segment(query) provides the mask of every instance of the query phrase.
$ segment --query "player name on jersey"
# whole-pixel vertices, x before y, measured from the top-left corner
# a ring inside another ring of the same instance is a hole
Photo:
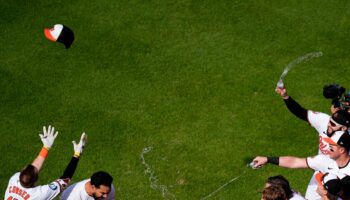
[[[25,191],[21,189],[16,186],[10,186],[9,189],[9,193],[12,194],[16,194],[20,196],[25,200],[28,200],[30,197],[30,195]],[[7,200],[11,200],[10,198]],[[15,200],[14,198],[13,200]]]

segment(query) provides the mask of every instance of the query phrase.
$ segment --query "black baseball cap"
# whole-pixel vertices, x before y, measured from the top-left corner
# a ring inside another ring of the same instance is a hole
[[[44,31],[45,37],[50,40],[54,42],[56,42],[56,41],[61,43],[64,44],[67,49],[70,48],[70,47],[74,40],[74,34],[72,30],[66,26],[61,24],[57,24],[52,28],[45,28]]]
[[[332,115],[332,117],[331,118],[337,123],[341,125],[349,127],[350,123],[350,113],[349,115],[348,111],[344,110],[340,110],[336,112]]]
[[[342,183],[337,176],[336,176],[332,174],[325,174],[322,181],[324,188],[331,194],[335,196],[338,196],[339,193],[342,189]]]
[[[333,137],[325,138],[323,139],[330,144],[337,145],[341,146],[347,149],[348,150],[350,150],[350,136],[348,132],[349,131],[337,131],[331,136]]]
[[[329,193],[333,195],[338,196],[338,195],[342,189],[342,183],[341,181],[336,175],[327,173],[324,174],[319,171],[317,171],[315,175],[315,178],[319,186],[324,187],[328,192]]]

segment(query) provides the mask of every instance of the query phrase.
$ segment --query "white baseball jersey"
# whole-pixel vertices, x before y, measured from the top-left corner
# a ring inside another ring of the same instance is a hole
[[[329,146],[328,142],[324,141],[324,138],[328,138],[327,133],[328,124],[330,120],[331,116],[328,115],[324,113],[315,112],[310,110],[308,110],[308,120],[310,125],[316,129],[319,135],[319,145],[318,154],[323,155],[328,155],[329,153]]]
[[[328,138],[327,134],[328,124],[331,117],[331,116],[328,115],[324,113],[316,112],[309,110],[307,112],[308,121],[311,126],[315,128],[318,133],[319,139],[318,155],[329,155],[329,143],[324,140],[324,138]],[[321,196],[316,192],[318,184],[315,178],[316,171],[312,177],[309,183],[306,191],[305,198],[309,200],[316,200],[321,199]]]
[[[315,175],[320,172],[323,174],[328,173],[333,174],[340,178],[341,179],[345,177],[346,176],[350,175],[350,166],[348,162],[346,166],[345,166],[341,168],[338,167],[337,162],[325,155],[318,155],[313,157],[309,157],[306,159],[307,163],[310,168],[315,170],[315,172],[309,184],[308,189],[306,194],[310,195],[307,197],[305,197],[309,200],[317,200],[321,199],[321,196],[316,192],[318,184],[316,180]]]
[[[16,172],[10,179],[5,194],[5,200],[49,200],[54,199],[67,184],[64,180],[60,179],[57,180],[47,185],[35,186],[37,187],[29,188],[25,188],[21,186],[19,178],[20,176],[20,172]]]
[[[94,200],[94,198],[93,197],[88,195],[85,189],[85,184],[91,179],[88,179],[81,181],[70,186],[65,190],[63,192],[60,199],[63,200]],[[106,199],[104,200],[115,200],[115,190],[113,184],[112,185],[111,190]]]
[[[302,197],[300,193],[293,191],[293,196],[288,200],[305,200],[305,198],[303,196]]]
[[[308,165],[310,168],[316,170],[314,171],[319,171],[324,174],[327,173],[332,174],[336,176],[340,179],[344,178],[345,176],[349,176],[350,174],[350,167],[349,163],[350,161],[343,167],[339,168],[335,160],[332,159],[327,156],[323,155],[319,155],[312,157],[308,157],[306,160]]]

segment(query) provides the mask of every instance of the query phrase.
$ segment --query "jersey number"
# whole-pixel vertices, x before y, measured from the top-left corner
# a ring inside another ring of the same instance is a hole
[[[14,198],[11,196],[6,199],[8,200],[19,200],[16,198]]]

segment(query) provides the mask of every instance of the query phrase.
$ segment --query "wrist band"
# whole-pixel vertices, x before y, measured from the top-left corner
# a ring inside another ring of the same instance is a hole
[[[274,165],[279,165],[279,157],[267,157],[267,163],[276,164]]]
[[[74,155],[73,156],[77,158],[81,157],[80,156],[80,153],[78,152],[74,152]]]
[[[46,150],[50,150],[50,147],[44,145],[43,148],[48,149]]]
[[[49,152],[47,148],[43,147],[40,152],[39,155],[45,158],[47,157]]]

